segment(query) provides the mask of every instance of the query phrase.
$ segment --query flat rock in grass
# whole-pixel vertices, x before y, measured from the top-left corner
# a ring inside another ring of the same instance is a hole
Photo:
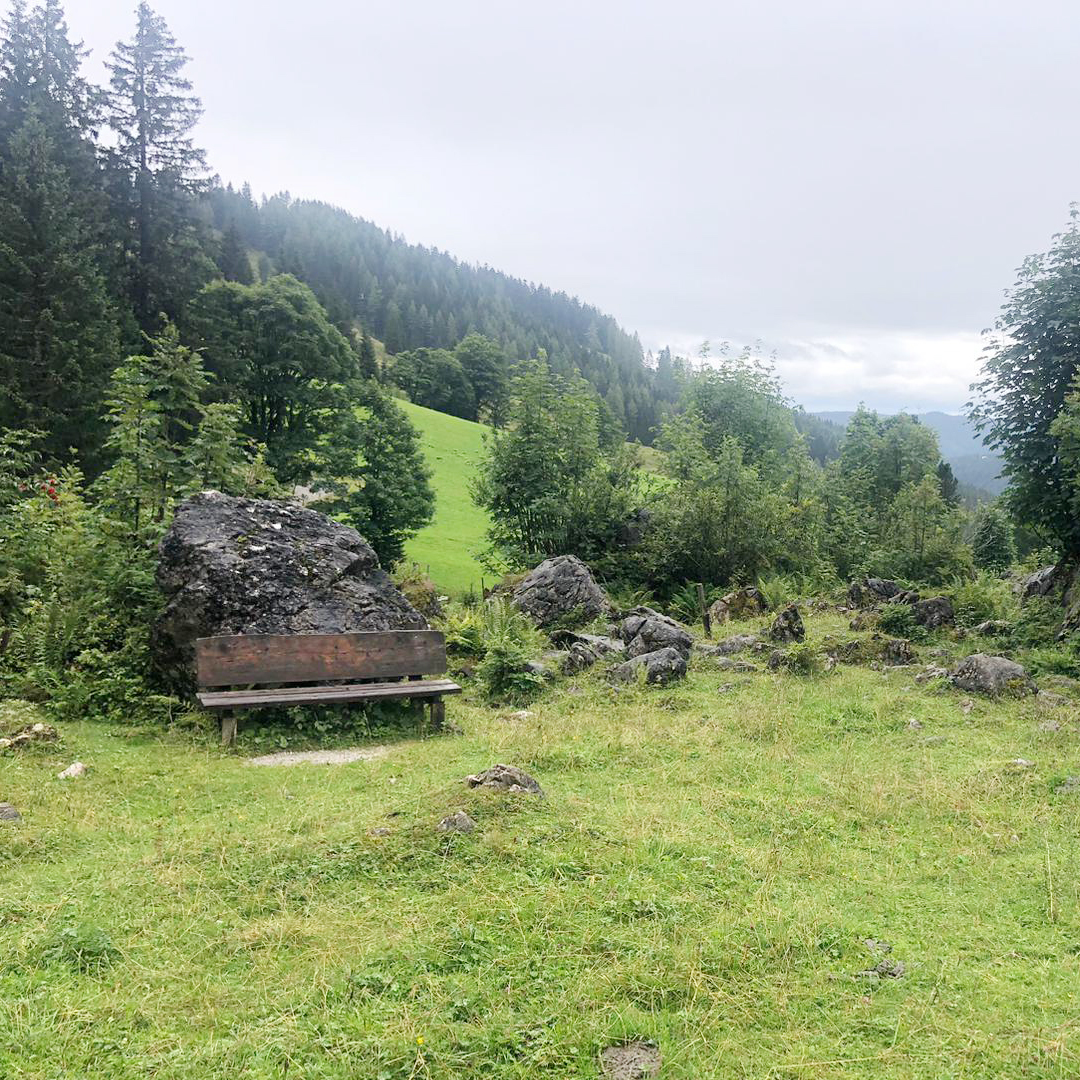
[[[472,788],[480,788],[513,793],[519,793],[543,796],[544,792],[536,779],[517,767],[504,764],[497,764],[482,772],[468,777],[465,782]]]
[[[907,972],[903,962],[890,957],[886,957],[873,967],[857,972],[856,977],[876,979],[893,978],[900,978]]]
[[[1001,620],[987,620],[974,627],[974,634],[981,636],[1000,636],[1009,632],[1011,628],[1009,623]]]
[[[1036,689],[1025,668],[1019,664],[1005,657],[976,653],[962,660],[951,675],[952,684],[957,688],[969,692],[975,692],[993,696],[1008,694],[1019,696],[1035,693]]]
[[[546,560],[533,569],[515,588],[511,598],[513,604],[539,626],[545,627],[569,620],[575,620],[579,625],[612,611],[610,602],[595,581],[588,567],[577,556],[567,555]]]
[[[662,1059],[659,1049],[655,1046],[643,1041],[635,1041],[606,1048],[600,1055],[603,1074],[608,1080],[649,1080],[659,1075]]]
[[[703,656],[718,657],[730,656],[746,650],[754,646],[758,641],[757,635],[747,634],[733,636],[712,644],[695,643],[694,651]]]
[[[1037,729],[1043,733],[1055,733],[1060,732],[1062,725],[1057,719],[1049,718],[1039,722]]]
[[[0,740],[0,749],[16,749],[31,743],[52,743],[58,741],[59,735],[56,728],[44,723],[39,722],[24,727],[15,732],[10,736]]]
[[[615,682],[632,682],[637,678],[640,670],[644,669],[646,682],[652,684],[665,683],[685,676],[687,672],[687,660],[684,654],[672,647],[667,647],[635,657],[613,668],[609,675]]]
[[[21,815],[15,807],[9,803],[5,802],[0,802],[0,821],[17,821],[21,820]]]
[[[1054,794],[1059,795],[1075,795],[1080,794],[1080,776],[1066,776],[1054,789]]]
[[[463,810],[459,810],[440,821],[437,827],[439,832],[466,834],[472,833],[476,828],[476,822]]]
[[[58,774],[58,779],[74,779],[83,776],[87,770],[87,766],[80,761],[76,761]]]
[[[1039,707],[1044,708],[1060,708],[1074,704],[1071,700],[1063,695],[1050,691],[1040,689],[1036,701]]]
[[[756,666],[748,661],[740,660],[726,656],[719,656],[714,658],[715,662],[714,666],[721,671],[727,671],[744,673],[753,672],[758,670]]]
[[[935,665],[929,665],[915,675],[915,681],[921,684],[948,677],[949,673],[947,668]]]
[[[796,604],[789,604],[779,612],[769,629],[769,636],[773,641],[781,643],[800,642],[805,639],[805,628]]]

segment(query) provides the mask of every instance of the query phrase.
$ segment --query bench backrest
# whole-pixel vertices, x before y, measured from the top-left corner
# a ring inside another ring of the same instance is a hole
[[[199,687],[214,687],[259,684],[289,684],[326,681],[404,677],[445,673],[447,664],[444,635],[437,631],[389,631],[335,634],[241,635],[200,638],[196,642]]]

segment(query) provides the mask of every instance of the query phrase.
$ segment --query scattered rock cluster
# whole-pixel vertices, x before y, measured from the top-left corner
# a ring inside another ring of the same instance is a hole
[[[708,610],[712,624],[721,625],[731,619],[744,619],[764,615],[770,610],[768,604],[762,593],[755,587],[744,587],[729,593],[713,603]]]
[[[850,582],[848,590],[848,604],[854,608],[872,607],[885,603],[902,603],[912,607],[915,621],[921,626],[931,629],[954,625],[955,615],[951,602],[944,596],[923,597],[916,591],[903,589],[896,581],[868,576],[862,580]],[[860,629],[853,622],[853,629]]]
[[[467,777],[465,781],[470,788],[479,788],[511,793],[519,793],[543,796],[544,793],[537,780],[518,767],[504,764],[497,764],[480,773]]]

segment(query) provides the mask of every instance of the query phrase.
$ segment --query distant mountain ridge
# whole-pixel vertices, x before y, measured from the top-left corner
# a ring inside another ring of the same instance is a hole
[[[1002,463],[999,457],[983,445],[981,439],[965,416],[938,411],[913,414],[922,423],[936,432],[942,457],[951,465],[958,480],[965,485],[981,489],[993,495],[1001,494],[1007,484],[1000,474]],[[813,415],[845,428],[855,413],[851,411],[817,411]]]

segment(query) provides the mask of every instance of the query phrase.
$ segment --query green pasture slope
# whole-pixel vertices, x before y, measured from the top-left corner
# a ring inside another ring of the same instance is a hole
[[[431,481],[436,497],[435,519],[406,546],[406,558],[427,569],[435,583],[452,595],[460,595],[478,586],[483,570],[475,555],[484,546],[488,517],[472,502],[468,485],[483,449],[484,426],[400,400],[400,405],[419,432],[424,456],[433,473]]]

